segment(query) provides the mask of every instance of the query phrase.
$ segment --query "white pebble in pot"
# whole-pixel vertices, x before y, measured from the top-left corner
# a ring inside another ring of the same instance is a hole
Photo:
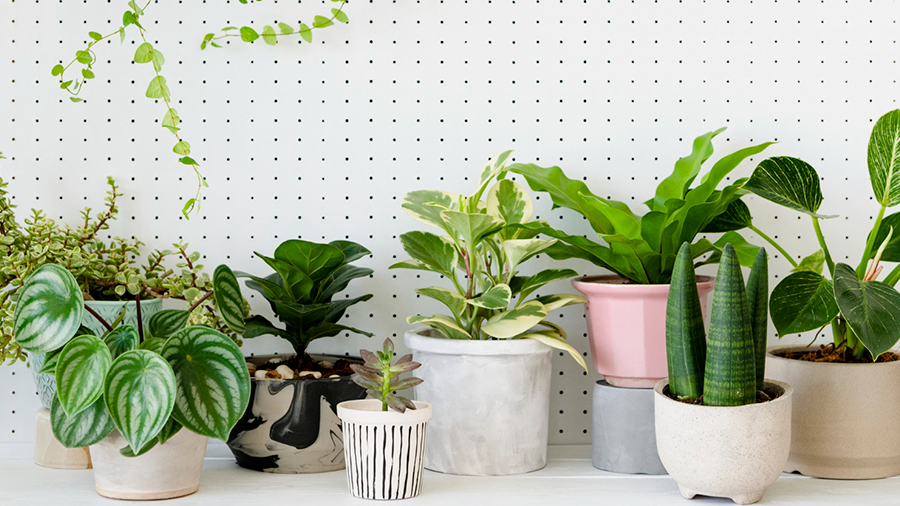
[[[294,379],[294,372],[291,368],[286,365],[280,365],[276,368],[276,372],[281,375],[282,379]]]

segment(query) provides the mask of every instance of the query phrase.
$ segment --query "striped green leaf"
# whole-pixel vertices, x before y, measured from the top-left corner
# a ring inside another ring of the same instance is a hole
[[[37,269],[28,279],[21,290],[15,309],[13,331],[19,346],[32,353],[45,353],[62,347],[77,331],[81,325],[84,313],[84,300],[80,289],[72,274],[62,267],[54,264],[46,264]]]
[[[890,207],[900,204],[900,110],[894,110],[882,116],[876,123],[871,134],[868,147],[868,165],[870,178],[876,198],[883,206]]]
[[[148,350],[158,354],[160,354],[166,342],[166,340],[162,338],[154,337],[150,337],[143,342],[139,345],[139,349],[144,350]]]
[[[760,163],[744,186],[745,189],[761,197],[788,208],[820,218],[833,218],[834,216],[821,215],[817,212],[823,200],[818,174],[812,166],[800,159],[782,156],[768,158]]]
[[[162,351],[162,355],[170,364],[177,380],[177,391],[173,417],[186,428],[198,434],[226,441],[233,427],[244,413],[249,401],[250,381],[244,357],[234,342],[225,335],[206,327],[189,327],[178,332],[169,339]]]
[[[764,385],[767,342],[768,318],[768,261],[766,252],[764,248],[760,248],[749,275],[746,286],[751,320],[751,330],[755,346],[756,368],[756,390],[762,390]]]
[[[862,281],[858,279],[854,270],[846,264],[840,263],[835,266],[834,277],[834,292],[841,314],[855,334],[875,358],[892,348],[900,339],[900,319],[896,316],[900,314],[900,292],[880,281]]]
[[[544,306],[541,302],[534,300],[525,303],[514,309],[496,314],[488,320],[482,327],[483,332],[493,337],[502,339],[511,338],[523,333],[535,325],[547,316]]]
[[[158,312],[151,316],[148,323],[148,328],[151,336],[166,339],[180,330],[185,328],[190,318],[190,313],[186,310],[167,309]]]
[[[44,355],[44,361],[41,367],[38,371],[39,374],[47,374],[55,377],[57,362],[58,364],[59,355],[62,351],[62,348],[59,349],[49,352]]]
[[[113,363],[108,373],[104,387],[104,400],[112,420],[131,448],[142,448],[161,431],[172,413],[176,395],[176,380],[171,366],[159,355],[147,350],[134,350],[120,355]]]
[[[152,449],[157,445],[158,441],[155,437],[147,443],[137,452],[132,449],[130,445],[126,445],[125,447],[120,449],[120,454],[126,457],[131,458],[140,456],[146,453]]]
[[[147,443],[137,452],[132,449],[130,445],[125,447],[120,450],[121,454],[126,457],[136,457],[144,454],[151,450],[158,444],[163,445],[183,427],[170,416],[163,428],[156,438],[152,439]]]
[[[245,330],[243,303],[240,286],[236,277],[233,272],[228,266],[223,264],[218,266],[214,271],[213,280],[214,295],[217,308],[228,327],[233,331],[242,335]]]
[[[128,325],[121,325],[108,333],[104,339],[113,359],[126,352],[138,349],[139,335],[135,327]]]
[[[669,385],[670,393],[679,399],[698,399],[703,394],[704,372],[706,360],[706,337],[695,272],[689,243],[684,242],[676,258],[668,294],[666,316],[666,345]]]
[[[100,338],[90,335],[82,335],[74,338],[65,346],[59,356],[56,370],[57,396],[68,415],[76,415],[94,403],[103,393],[104,380],[112,362],[112,358],[109,348]]]
[[[772,291],[769,305],[772,321],[780,337],[791,334],[804,332],[817,329],[830,323],[839,313],[832,281],[825,278],[819,274],[807,271],[800,271],[792,274],[783,279]]]
[[[98,399],[86,409],[73,416],[67,415],[57,395],[53,400],[51,406],[51,428],[54,435],[66,448],[80,448],[96,444],[110,434],[114,428],[114,424],[108,413],[102,397]]]
[[[718,406],[739,406],[754,403],[756,398],[756,372],[755,345],[751,328],[749,305],[740,264],[735,251],[730,245],[725,245],[716,278],[716,283],[711,311],[704,379],[703,396],[703,405]]]

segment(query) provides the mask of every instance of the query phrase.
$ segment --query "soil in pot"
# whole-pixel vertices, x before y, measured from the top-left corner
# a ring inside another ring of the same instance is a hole
[[[900,360],[900,355],[893,352],[887,352],[879,356],[877,360],[873,361],[868,351],[861,357],[857,358],[852,355],[852,351],[845,347],[835,347],[833,343],[825,345],[820,345],[818,349],[809,350],[791,349],[778,351],[772,353],[776,356],[788,359],[812,362],[823,362],[857,364],[866,364],[892,362]]]
[[[756,404],[767,402],[769,402],[778,398],[785,393],[784,389],[777,386],[778,385],[766,384],[764,390],[757,390],[756,395]],[[699,405],[703,405],[703,395],[696,399],[680,399],[670,393],[668,385],[663,390],[663,394],[673,400],[686,404]]]
[[[309,379],[332,378],[349,376],[353,374],[349,361],[345,359],[339,359],[335,361],[323,360],[317,360],[308,355],[300,356],[295,355],[285,360],[278,358],[273,358],[260,365],[256,365],[248,360],[247,364],[249,373],[254,379]]]

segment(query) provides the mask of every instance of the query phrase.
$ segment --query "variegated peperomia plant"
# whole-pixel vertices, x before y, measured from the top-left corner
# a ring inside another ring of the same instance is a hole
[[[244,359],[237,345],[227,336],[211,328],[199,326],[186,327],[188,317],[180,319],[180,328],[170,324],[165,337],[153,335],[154,326],[145,333],[139,320],[138,328],[128,325],[114,326],[101,321],[110,330],[98,337],[81,325],[85,309],[81,290],[70,272],[57,264],[47,264],[36,270],[24,283],[15,312],[14,329],[19,345],[32,353],[48,353],[48,359],[43,372],[55,375],[58,390],[51,407],[51,424],[54,434],[66,447],[75,448],[96,444],[117,428],[129,444],[120,451],[124,456],[138,456],[165,442],[183,428],[204,436],[227,440],[231,430],[247,407],[250,387]],[[243,307],[239,294],[227,303],[228,307]],[[228,298],[233,292],[223,287],[217,297]]]
[[[528,300],[529,296],[548,283],[573,277],[578,273],[571,269],[548,269],[529,276],[520,275],[519,269],[523,263],[556,243],[556,239],[536,239],[538,225],[547,223],[531,221],[533,204],[525,189],[513,181],[505,179],[505,165],[513,151],[505,151],[495,156],[483,169],[478,189],[469,196],[434,190],[413,191],[406,195],[402,206],[412,218],[442,231],[443,235],[420,231],[407,232],[399,236],[403,247],[411,258],[397,263],[390,267],[424,270],[437,273],[451,281],[453,289],[434,287],[416,289],[417,293],[443,303],[450,311],[450,315],[410,316],[407,323],[428,325],[449,339],[532,339],[568,352],[586,370],[584,359],[567,341],[566,333],[561,327],[547,319],[550,312],[565,306],[585,302],[583,298],[569,294],[544,295]]]

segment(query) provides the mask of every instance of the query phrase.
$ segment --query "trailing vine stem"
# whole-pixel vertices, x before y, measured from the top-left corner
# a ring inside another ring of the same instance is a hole
[[[316,29],[321,29],[334,25],[334,21],[342,23],[349,23],[349,18],[343,10],[349,0],[331,0],[339,5],[331,10],[331,17],[316,15],[311,26],[301,22],[297,29],[283,22],[277,23],[279,31],[277,33],[272,25],[266,25],[260,35],[253,27],[245,26],[241,27],[229,26],[222,29],[222,34],[209,33],[205,35],[200,45],[201,49],[206,49],[207,45],[218,48],[223,47],[217,41],[228,38],[239,37],[242,41],[250,43],[261,37],[266,44],[275,46],[279,37],[299,35],[306,43],[311,43],[313,39],[312,32]]]

